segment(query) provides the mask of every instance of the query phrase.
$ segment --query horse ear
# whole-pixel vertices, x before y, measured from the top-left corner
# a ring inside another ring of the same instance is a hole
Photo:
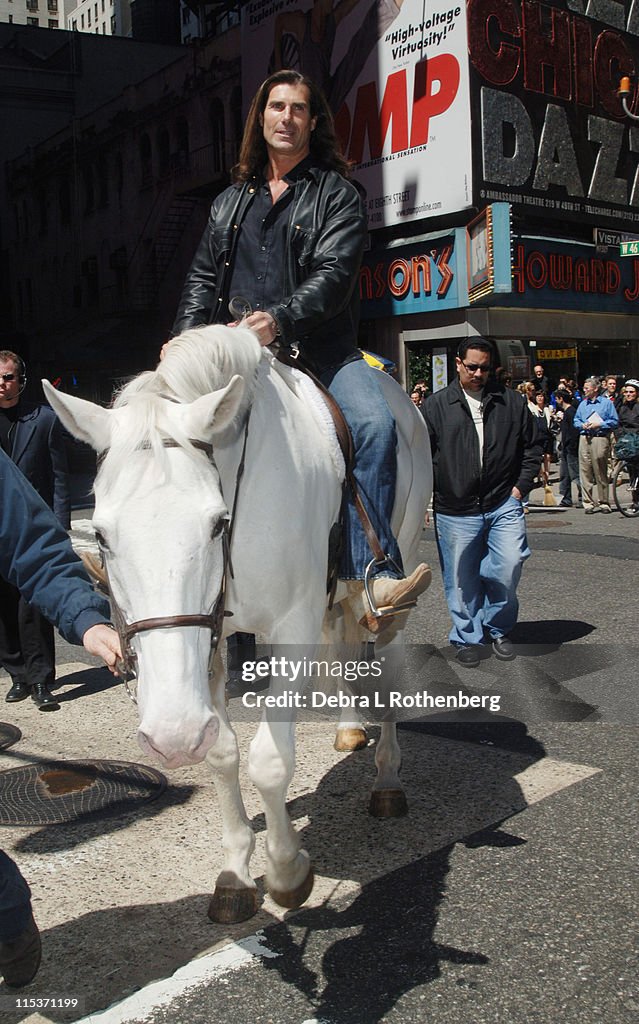
[[[238,413],[244,392],[244,379],[239,375],[234,375],[225,387],[195,400],[187,406],[183,406],[183,424],[187,433],[192,436],[204,439],[224,429]]]
[[[111,411],[81,398],[58,391],[46,380],[42,380],[42,384],[45,395],[49,403],[67,430],[75,437],[90,444],[99,453],[109,447],[111,439]]]

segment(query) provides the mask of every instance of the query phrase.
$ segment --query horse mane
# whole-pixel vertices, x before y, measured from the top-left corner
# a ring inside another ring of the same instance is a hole
[[[194,457],[197,450],[167,414],[168,402],[186,404],[204,395],[225,387],[236,374],[245,381],[243,400],[236,416],[218,439],[223,444],[229,436],[234,436],[252,401],[257,370],[263,352],[254,334],[246,329],[213,325],[189,330],[173,339],[167,349],[164,357],[155,370],[142,372],[117,392],[113,402],[113,410],[123,410],[124,415],[116,419],[109,456],[103,463],[100,474],[107,488],[113,484],[118,466],[140,447],[148,447],[166,475],[168,462],[162,441],[167,435]]]

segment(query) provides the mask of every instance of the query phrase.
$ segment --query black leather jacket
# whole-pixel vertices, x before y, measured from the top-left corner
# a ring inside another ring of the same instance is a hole
[[[280,302],[267,310],[276,320],[283,345],[297,344],[304,359],[318,371],[348,360],[357,352],[357,331],[359,315],[359,268],[367,234],[366,221],[361,198],[356,188],[335,171],[311,166],[292,186],[295,191],[290,215],[285,274],[285,293]],[[243,184],[227,188],[213,203],[208,224],[187,275],[172,334],[207,323],[228,322],[228,282],[242,221],[256,191],[257,178]]]
[[[526,402],[519,393],[495,384],[486,387],[483,399],[484,439],[483,462],[480,458],[477,432],[459,382],[455,380],[446,388],[429,396],[423,409],[430,436],[433,459],[435,512],[451,515],[470,515],[496,508],[510,496],[515,485],[524,497],[529,493],[540,466],[542,457],[542,444]]]

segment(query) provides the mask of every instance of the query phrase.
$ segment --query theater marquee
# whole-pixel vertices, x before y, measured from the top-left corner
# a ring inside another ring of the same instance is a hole
[[[473,128],[474,192],[477,207],[498,199],[512,204],[516,213],[540,216],[549,221],[572,219],[632,230],[639,222],[639,133],[624,115],[616,92],[621,74],[632,76],[635,92],[630,105],[637,112],[637,71],[639,67],[639,17],[637,5],[606,0],[587,3],[583,0],[467,0]],[[596,11],[598,21],[584,12]]]

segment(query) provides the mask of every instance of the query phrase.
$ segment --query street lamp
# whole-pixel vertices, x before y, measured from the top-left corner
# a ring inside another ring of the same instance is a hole
[[[639,116],[633,113],[628,107],[628,98],[632,91],[630,76],[623,76],[620,81],[617,94],[621,101],[622,107],[625,115],[634,121],[639,121]]]

